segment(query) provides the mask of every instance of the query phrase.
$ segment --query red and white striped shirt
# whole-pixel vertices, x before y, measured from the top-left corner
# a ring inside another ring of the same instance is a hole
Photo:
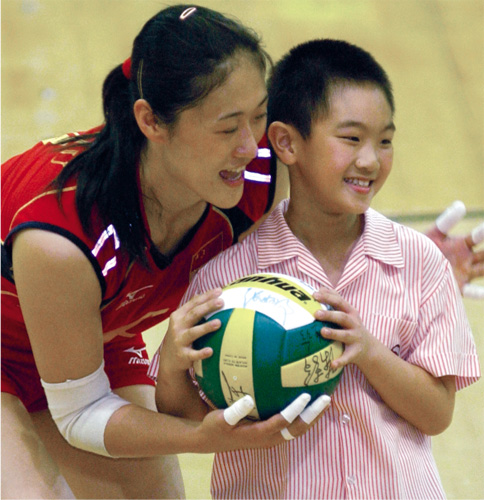
[[[212,478],[213,498],[373,498],[446,498],[431,450],[431,439],[387,407],[356,365],[348,365],[333,396],[330,408],[314,427],[303,436],[273,448],[216,453]],[[365,326],[382,342],[403,359],[426,370],[435,377],[455,375],[458,390],[478,380],[480,371],[475,345],[450,265],[432,242],[422,234],[391,221],[370,208],[365,215],[365,229],[346,266],[335,290],[358,310]],[[198,272],[185,295],[184,301],[195,294],[226,284],[244,275],[257,272],[274,272],[292,275],[315,287],[333,288],[319,263],[289,229],[283,215],[287,208],[287,200],[279,205],[259,230],[215,258]]]

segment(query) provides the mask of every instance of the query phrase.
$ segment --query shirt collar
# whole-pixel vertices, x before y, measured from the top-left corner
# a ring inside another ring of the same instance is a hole
[[[286,199],[279,203],[266,220],[260,227],[257,232],[258,236],[257,240],[258,252],[258,267],[262,269],[292,258],[296,258],[306,251],[304,246],[294,235],[286,223],[284,216],[290,200]]]
[[[288,208],[289,200],[285,199],[277,206],[258,230],[258,266],[262,269],[289,259],[298,258],[307,251],[303,244],[296,238],[285,221],[284,214]],[[404,261],[395,231],[395,223],[371,208],[365,214],[365,226],[364,231],[354,251],[355,253],[359,248],[369,258],[380,261],[388,265],[400,268],[404,266]]]
[[[365,214],[365,229],[362,237],[366,255],[374,259],[395,267],[404,268],[404,260],[401,249],[397,239],[396,230],[396,223],[392,221],[378,212],[370,208]]]

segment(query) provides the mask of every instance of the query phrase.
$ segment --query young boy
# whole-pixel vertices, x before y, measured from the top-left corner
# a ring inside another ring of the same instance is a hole
[[[214,498],[446,498],[431,451],[430,436],[443,432],[452,420],[455,392],[479,379],[480,369],[472,336],[449,262],[426,236],[395,223],[370,208],[371,201],[384,184],[392,168],[394,124],[394,106],[391,85],[383,69],[366,51],[342,41],[315,40],[296,47],[276,65],[269,87],[268,135],[275,153],[289,168],[291,198],[281,203],[262,226],[242,242],[224,252],[199,271],[187,291],[186,298],[226,284],[248,273],[273,272],[293,275],[318,289],[315,298],[334,307],[334,311],[318,311],[315,318],[337,323],[342,330],[322,329],[321,335],[345,343],[345,351],[332,367],[346,366],[328,410],[305,435],[293,440],[286,432],[285,443],[269,449],[226,452],[215,455],[212,488]],[[167,354],[161,351],[161,366]],[[184,349],[191,350],[186,339]]]

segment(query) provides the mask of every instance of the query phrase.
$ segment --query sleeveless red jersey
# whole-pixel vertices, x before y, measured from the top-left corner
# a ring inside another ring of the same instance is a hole
[[[102,291],[101,311],[105,343],[119,336],[128,336],[144,331],[165,319],[176,309],[192,275],[206,262],[236,241],[239,234],[246,230],[271,207],[275,190],[276,172],[275,161],[271,161],[265,137],[260,144],[259,156],[247,166],[243,196],[237,207],[227,210],[208,205],[201,219],[184,239],[177,254],[170,258],[161,254],[148,238],[146,242],[148,268],[135,261],[131,262],[120,246],[115,227],[111,224],[101,226],[94,214],[93,223],[98,229],[94,237],[89,237],[82,228],[75,205],[76,185],[74,180],[62,190],[60,206],[56,190],[48,187],[66,163],[84,149],[77,144],[59,146],[58,140],[40,142],[28,151],[7,161],[2,168],[2,345],[29,350],[30,346],[18,300],[11,265],[11,251],[12,237],[25,228],[36,228],[60,234],[78,246],[90,261],[97,275]],[[147,223],[140,198],[140,204],[146,227]]]

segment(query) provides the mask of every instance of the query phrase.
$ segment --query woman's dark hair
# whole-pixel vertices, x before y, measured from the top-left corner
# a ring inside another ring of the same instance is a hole
[[[137,126],[133,111],[134,102],[141,98],[146,99],[161,122],[169,127],[174,127],[181,112],[198,104],[213,90],[225,82],[234,65],[224,64],[240,55],[251,57],[264,74],[271,59],[262,47],[260,38],[253,32],[236,21],[208,8],[191,5],[178,5],[164,9],[146,23],[134,41],[131,59],[131,78],[126,78],[120,65],[113,69],[103,84],[103,106],[105,125],[84,152],[69,162],[54,182],[54,186],[60,191],[73,176],[77,179],[76,203],[82,225],[88,234],[92,233],[91,214],[95,205],[104,224],[113,224],[124,249],[133,259],[138,258],[145,262],[144,256],[146,231],[141,216],[137,177],[138,162],[146,139]],[[75,140],[82,142],[88,137],[78,136]]]
[[[341,40],[319,39],[303,43],[295,47],[275,65],[268,83],[269,95],[267,124],[278,121],[293,125],[305,140],[310,136],[312,122],[328,113],[330,109],[330,95],[335,86],[372,84],[381,89],[394,113],[394,101],[391,83],[386,73],[372,55],[359,47]]]

